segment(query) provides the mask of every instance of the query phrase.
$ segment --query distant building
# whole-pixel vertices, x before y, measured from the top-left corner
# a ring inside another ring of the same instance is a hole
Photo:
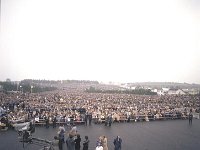
[[[200,91],[196,89],[183,89],[184,92],[188,94],[193,95],[199,94]]]
[[[157,94],[160,95],[165,95],[166,93],[162,90],[157,90]]]
[[[167,92],[171,89],[168,88],[162,88],[163,92]]]
[[[137,88],[133,86],[130,87],[131,90],[135,90]]]
[[[157,93],[157,95],[165,95],[166,93],[163,89],[159,88],[155,89],[151,89],[151,91]]]
[[[191,90],[187,93],[193,95],[199,94],[199,91],[197,90]]]
[[[179,89],[170,89],[168,92],[169,95],[185,95],[186,94],[183,90]]]

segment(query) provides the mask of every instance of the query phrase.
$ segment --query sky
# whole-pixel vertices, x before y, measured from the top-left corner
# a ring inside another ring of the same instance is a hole
[[[175,82],[200,83],[200,2],[197,0],[141,0],[127,0],[123,1],[115,0],[103,0],[99,1],[91,0],[78,0],[74,1],[58,0],[1,0],[1,25],[0,66],[0,80],[5,80],[9,78],[13,81],[26,79],[69,80],[73,79],[80,80],[94,80],[106,82]]]

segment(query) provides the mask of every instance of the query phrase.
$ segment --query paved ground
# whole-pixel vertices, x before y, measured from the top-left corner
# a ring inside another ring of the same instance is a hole
[[[108,144],[109,150],[113,150],[113,139],[118,135],[120,135],[123,141],[122,150],[196,150],[200,149],[200,120],[193,120],[193,125],[191,126],[188,125],[188,120],[170,120],[166,121],[143,122],[131,123],[116,123],[111,126],[113,127],[107,127],[102,124],[100,125],[85,126],[83,125],[77,126],[83,142],[84,135],[88,135],[90,141],[89,150],[95,150],[95,145],[97,140],[100,135],[104,135],[108,137]],[[16,131],[10,130],[6,132],[0,132],[0,150],[19,150],[23,149],[22,143],[18,142]],[[54,129],[51,126],[48,130],[44,127],[37,127],[35,132],[33,136],[47,139],[52,140],[57,133],[58,128]],[[31,150],[36,150],[40,147],[33,145],[28,145],[26,144],[24,149]],[[64,146],[64,150],[66,150],[66,146]]]

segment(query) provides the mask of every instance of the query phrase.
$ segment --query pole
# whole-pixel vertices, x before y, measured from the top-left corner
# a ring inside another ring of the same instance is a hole
[[[24,147],[24,131],[22,135],[23,137],[23,149]]]

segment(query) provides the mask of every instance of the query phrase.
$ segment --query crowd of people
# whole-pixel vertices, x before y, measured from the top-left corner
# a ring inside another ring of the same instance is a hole
[[[150,96],[144,95],[122,94],[88,93],[83,90],[76,89],[72,88],[74,89],[61,90],[50,92],[46,92],[34,94],[20,93],[0,93],[0,99],[1,107],[5,110],[7,110],[7,116],[6,114],[7,123],[13,123],[28,120],[34,118],[36,122],[44,121],[47,125],[47,128],[51,123],[55,127],[57,122],[68,123],[77,122],[81,122],[86,124],[91,124],[92,120],[96,123],[104,122],[110,125],[110,123],[115,121],[118,122],[126,120],[127,121],[133,120],[134,121],[141,121],[158,120],[164,118],[177,118],[179,119],[188,117],[190,109],[192,109],[192,112],[198,112],[200,104],[200,99],[198,95],[164,95],[161,96],[157,95]]]
[[[0,119],[0,126],[3,125],[9,127],[16,123],[25,122],[33,119],[36,124],[44,123],[47,129],[51,124],[54,128],[58,125],[60,125],[58,135],[54,138],[58,145],[59,150],[62,150],[62,145],[66,142],[68,149],[76,150],[80,150],[81,144],[80,146],[81,138],[77,131],[76,123],[82,123],[86,125],[91,125],[93,121],[96,124],[104,122],[106,126],[110,126],[114,122],[146,121],[166,119],[183,119],[190,118],[190,125],[192,122],[191,117],[192,113],[199,113],[200,103],[200,95],[143,95],[107,93],[89,93],[85,91],[85,85],[79,85],[75,86],[49,92],[35,93],[10,92],[6,93],[0,92],[0,104],[1,110],[5,110]],[[107,150],[107,138],[104,136],[100,136],[96,145],[96,150]],[[113,142],[116,150],[121,150],[122,139],[118,136]],[[89,144],[89,139],[86,135],[83,144],[83,150],[88,150]],[[65,138],[66,134],[65,125],[69,125],[71,129],[66,140]]]
[[[65,127],[63,126],[61,126],[59,127],[58,136],[55,136],[54,138],[53,145],[55,149],[63,150],[63,143],[64,145],[66,141],[67,150],[80,150],[81,148],[81,138],[79,133],[78,133],[76,125],[73,125],[73,126],[70,131],[66,133]],[[106,136],[104,134],[103,136],[99,136],[99,137],[96,143],[96,147],[95,150],[108,150],[108,141]],[[122,144],[122,139],[118,135],[114,140],[113,142],[114,146],[114,150],[121,150]],[[82,147],[83,147],[82,150],[88,150],[90,141],[88,136],[85,136],[84,139]],[[67,135],[66,140],[65,139],[65,135]]]

